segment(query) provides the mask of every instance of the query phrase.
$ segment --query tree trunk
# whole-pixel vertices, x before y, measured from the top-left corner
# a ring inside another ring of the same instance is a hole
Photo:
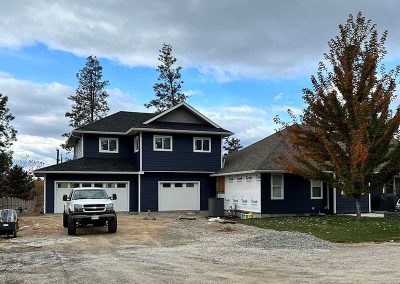
[[[356,207],[357,217],[357,221],[361,221],[361,209],[360,198],[356,198]]]

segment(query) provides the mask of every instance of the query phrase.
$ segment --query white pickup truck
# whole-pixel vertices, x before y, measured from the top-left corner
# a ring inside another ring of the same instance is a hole
[[[111,234],[117,232],[117,216],[114,209],[114,205],[112,200],[118,199],[115,193],[112,197],[109,197],[103,188],[83,187],[81,188],[73,188],[69,196],[65,195],[63,197],[64,205],[63,222],[63,226],[68,228],[68,235],[76,235],[76,227],[83,227],[89,224],[96,226],[108,226],[108,230]]]

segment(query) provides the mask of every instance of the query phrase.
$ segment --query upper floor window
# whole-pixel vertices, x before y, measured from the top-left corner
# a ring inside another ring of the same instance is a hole
[[[194,136],[193,145],[194,152],[211,152],[211,138],[207,138],[195,137]]]
[[[271,199],[274,200],[283,200],[284,198],[284,181],[283,174],[271,174]]]
[[[173,147],[172,143],[172,136],[166,136],[154,135],[153,140],[153,150],[156,151],[172,151]]]
[[[135,136],[134,139],[134,152],[138,152],[140,148],[139,137],[140,136]]]
[[[118,138],[99,138],[99,152],[110,153],[118,153]]]
[[[323,183],[322,181],[312,180],[311,181],[311,199],[323,199]]]

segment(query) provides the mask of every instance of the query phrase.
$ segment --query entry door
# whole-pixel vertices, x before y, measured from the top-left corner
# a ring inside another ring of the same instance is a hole
[[[160,182],[158,191],[159,203],[159,211],[168,211],[191,210],[200,210],[200,186],[199,182]]]

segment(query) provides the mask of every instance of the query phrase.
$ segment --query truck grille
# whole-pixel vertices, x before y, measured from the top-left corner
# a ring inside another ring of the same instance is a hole
[[[91,204],[89,205],[85,205],[83,206],[84,210],[84,212],[100,212],[105,211],[105,205],[103,204]]]

